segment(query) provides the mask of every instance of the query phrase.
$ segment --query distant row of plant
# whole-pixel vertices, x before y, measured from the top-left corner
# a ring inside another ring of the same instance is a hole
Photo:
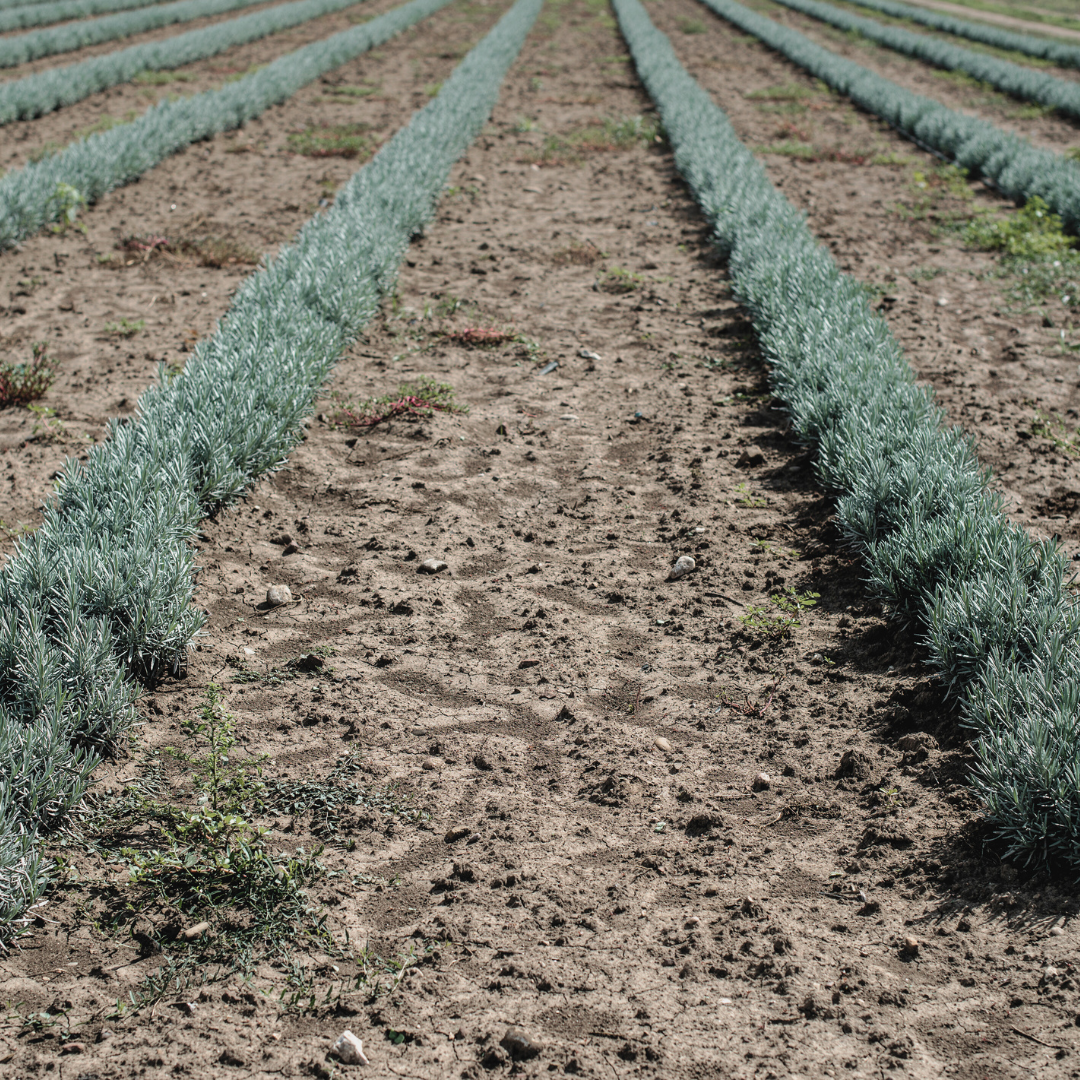
[[[978,737],[973,783],[1008,857],[1080,867],[1080,736],[1080,609],[1065,587],[1066,559],[1055,544],[1038,542],[1009,522],[967,435],[945,426],[945,415],[916,380],[886,322],[870,310],[864,285],[841,273],[828,251],[813,238],[803,215],[781,195],[721,111],[680,65],[667,39],[653,26],[639,0],[613,0],[639,74],[659,110],[678,165],[715,230],[716,240],[728,263],[736,297],[751,315],[762,352],[771,364],[774,390],[790,412],[793,434],[816,449],[819,478],[838,498],[837,521],[848,542],[863,555],[869,586],[899,620],[920,627],[931,660]],[[812,64],[827,65],[789,32],[727,0],[706,0],[740,25]]]
[[[984,120],[955,111],[930,98],[912,92],[854,62],[811,42],[805,35],[757,13],[732,0],[701,0],[707,7],[742,30],[754,36],[923,147],[941,155],[974,175],[993,183],[1003,194],[1021,203],[1039,195],[1072,234],[1080,233],[1080,163],[1034,145]]]
[[[58,26],[0,39],[0,67],[10,67],[40,58],[130,36],[134,34],[196,19],[221,14],[257,3],[260,0],[174,0],[174,2],[154,5],[95,19],[74,21]]]
[[[145,72],[171,70],[220,53],[234,46],[258,40],[266,36],[356,4],[358,0],[295,0],[261,11],[157,41],[147,42],[67,65],[49,69],[0,84],[0,124],[37,117],[58,108],[73,104],[92,94],[130,80]]]
[[[446,5],[450,0],[413,0],[374,19],[284,55],[271,64],[224,87],[181,100],[164,102],[131,123],[121,124],[73,144],[56,154],[9,173],[0,180],[0,252],[51,223],[71,218],[77,209],[119,186],[129,183],[178,150],[219,132],[239,127],[332,69],[374,47]]]
[[[1037,102],[1073,118],[1080,118],[1080,84],[1059,78],[924,34],[912,32],[901,27],[882,24],[819,0],[776,0],[780,4],[848,32],[855,32],[881,45],[943,69],[962,72],[1003,92],[1023,100]]]
[[[973,40],[1003,50],[1023,53],[1065,67],[1080,67],[1080,47],[1060,41],[1016,32],[961,18],[930,9],[911,5],[894,0],[851,0],[861,6],[891,17],[908,20],[936,30]]]
[[[84,19],[108,13],[149,6],[146,0],[43,0],[29,3],[25,0],[19,0],[15,3],[0,6],[0,32],[31,28],[71,19]]]

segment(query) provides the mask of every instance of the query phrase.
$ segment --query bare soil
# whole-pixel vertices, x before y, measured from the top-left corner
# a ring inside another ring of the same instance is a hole
[[[862,595],[859,563],[839,547],[808,455],[788,438],[752,334],[709,247],[707,230],[662,143],[544,153],[548,135],[570,138],[606,119],[653,115],[605,8],[571,0],[538,26],[508,78],[491,124],[456,169],[437,219],[412,249],[394,297],[347,356],[289,466],[204,524],[196,601],[210,616],[185,674],[148,688],[132,753],[101,768],[102,799],[159,765],[180,801],[190,789],[178,766],[159,756],[216,680],[268,776],[324,780],[346,752],[358,754],[374,794],[339,820],[310,893],[338,944],[367,945],[367,958],[302,950],[237,977],[147,998],[148,979],[182,949],[174,917],[125,884],[124,872],[71,842],[62,850],[80,878],[53,894],[32,931],[0,964],[0,994],[10,1008],[0,1059],[11,1076],[342,1076],[328,1049],[345,1027],[360,1035],[377,1075],[1009,1077],[1077,1075],[1074,884],[999,862],[965,782],[970,750],[918,647]],[[45,400],[67,423],[67,436],[33,437],[22,412],[1,414],[6,519],[29,519],[77,434],[132,403],[153,372],[147,353],[182,362],[185,336],[209,333],[243,267],[200,267],[158,257],[111,269],[95,259],[123,235],[169,229],[173,214],[211,214],[239,240],[273,251],[315,207],[323,168],[339,183],[356,164],[285,154],[287,126],[328,115],[316,89],[241,134],[188,150],[86,214],[88,236],[39,236],[0,261],[5,296],[26,265],[46,281],[19,298],[6,351],[48,335],[62,356],[62,378]],[[1064,410],[1075,404],[1075,361],[1052,353],[1035,313],[1005,316],[1002,283],[978,277],[992,263],[916,213],[910,173],[929,159],[825,94],[810,140],[844,152],[814,163],[764,153],[767,168],[847,270],[890,288],[878,301],[922,377],[933,380],[951,417],[977,433],[987,461],[1015,462],[1002,479],[1025,521],[1074,541],[1072,517],[1044,513],[1055,489],[1073,484],[1075,464],[1030,433],[1033,402]],[[706,34],[682,34],[676,22],[703,9],[679,0],[651,10],[750,145],[769,145],[779,119],[746,93],[804,77],[713,19]],[[459,22],[446,12],[341,76],[380,80],[389,100],[350,104],[353,115],[388,133],[453,62],[440,53],[475,40],[491,21]],[[468,410],[348,430],[333,421],[341,403],[385,394],[424,375],[449,383]],[[319,845],[310,811],[261,819],[282,855]],[[131,343],[102,340],[101,323],[120,316],[148,319]],[[509,1027],[519,1027],[538,1054],[517,1061],[502,1043]],[[501,346],[469,347],[467,328],[512,331]],[[297,602],[282,609],[263,605],[269,584],[289,584]],[[906,155],[906,165],[855,164],[869,149]],[[790,591],[813,604],[790,616],[772,598]],[[695,558],[695,572],[667,581],[676,557]],[[383,973],[372,956],[406,958],[404,972]],[[434,576],[416,572],[428,557],[448,563]],[[226,154],[250,141],[261,154]]]

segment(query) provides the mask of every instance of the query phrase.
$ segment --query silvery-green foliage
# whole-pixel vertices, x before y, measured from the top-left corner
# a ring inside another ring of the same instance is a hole
[[[969,714],[978,721],[981,736],[975,747],[977,762],[973,772],[973,787],[1007,856],[1035,866],[1048,863],[1077,867],[1080,844],[1080,756],[1077,752],[1077,718],[1080,714],[1080,653],[1074,640],[1053,634],[1044,639],[1036,659],[1024,663],[992,651],[968,697]]]
[[[70,185],[89,202],[137,178],[167,157],[193,142],[239,127],[330,70],[372,48],[445,5],[450,0],[414,0],[370,21],[289,53],[260,70],[221,88],[176,101],[164,101],[135,120],[71,145],[59,153],[0,177],[0,252],[60,217],[64,204],[57,194],[60,184]]]
[[[32,31],[21,35],[0,39],[0,68],[15,66],[35,59],[127,37],[133,34],[223,13],[254,4],[261,0],[176,0],[170,3],[164,3],[94,19],[74,21],[57,27]]]
[[[25,0],[18,6],[0,7],[0,33],[49,24],[65,20],[86,18],[107,13],[150,6],[146,0],[51,0],[26,5]]]
[[[188,541],[209,509],[238,495],[260,474],[280,466],[301,434],[302,421],[336,360],[374,313],[382,295],[393,285],[403,251],[431,217],[450,170],[489,117],[505,73],[541,9],[541,0],[519,0],[457,68],[434,99],[342,188],[332,208],[312,219],[273,261],[245,281],[213,337],[201,343],[180,376],[164,379],[140,398],[135,422],[113,422],[106,440],[91,450],[85,462],[69,461],[39,530],[21,541],[15,557],[0,570],[0,928],[39,896],[47,881],[33,840],[62,818],[82,797],[100,748],[118,739],[134,722],[132,675],[179,663],[203,616],[191,606],[194,566]],[[399,29],[440,4],[415,2],[396,12]],[[355,36],[332,55],[355,48]]]
[[[1063,67],[1080,67],[1080,47],[1063,42],[1003,29],[892,0],[851,0],[859,5],[892,17],[906,19],[942,31],[1005,50],[1019,52],[1052,62]],[[1047,33],[1053,33],[1053,28],[1047,27]]]
[[[865,556],[869,588],[888,603],[896,617],[916,623],[949,691],[961,696],[967,722],[980,735],[976,790],[1009,852],[1025,859],[1053,857],[1080,869],[1080,646],[1080,610],[1063,589],[1064,559],[1052,545],[1035,543],[1024,530],[1008,522],[968,436],[943,426],[943,413],[914,377],[883,320],[869,309],[864,290],[840,272],[802,217],[769,182],[763,168],[737,137],[726,117],[680,65],[667,39],[654,28],[639,0],[612,0],[639,74],[658,108],[679,168],[713,227],[717,246],[727,256],[736,296],[752,316],[778,397],[786,402],[796,435],[818,450],[821,480],[840,495],[837,518],[849,542]],[[738,24],[748,30],[767,20],[747,14]],[[737,6],[726,0],[706,0],[725,13]]]
[[[1045,641],[1054,634],[1074,648],[1080,631],[1080,609],[1070,605],[1062,612],[1061,583],[1067,564],[1058,547],[1048,542],[1033,545],[1024,530],[1010,525],[1002,543],[973,566],[967,574],[952,581],[947,589],[938,591],[929,607],[927,639],[931,661],[942,672],[948,687],[962,689],[985,669],[991,652],[1026,667],[1035,662]]]
[[[1062,113],[1074,118],[1080,117],[1080,84],[1065,80],[978,52],[920,33],[914,33],[900,27],[884,25],[819,0],[777,0],[783,5],[846,31],[856,31],[868,39],[901,53],[941,68],[961,71],[1015,97],[1053,107]]]
[[[1039,147],[986,121],[953,110],[932,99],[914,93],[869,70],[814,43],[799,32],[752,11],[733,0],[701,0],[718,15],[756,37],[868,111],[882,118],[905,136],[951,160],[974,175],[990,180],[1006,196],[1022,202],[1039,195],[1072,233],[1080,232],[1080,163]]]
[[[65,66],[49,69],[0,84],[0,124],[32,118],[79,101],[92,94],[129,80],[143,71],[173,69],[215,55],[237,45],[250,42],[321,16],[356,5],[359,0],[295,0],[262,11],[158,41],[148,42]]]

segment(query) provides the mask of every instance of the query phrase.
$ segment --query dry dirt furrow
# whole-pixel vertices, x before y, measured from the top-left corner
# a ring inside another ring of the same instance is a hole
[[[313,953],[256,967],[246,982],[180,987],[159,1006],[105,1025],[112,1000],[142,991],[162,956],[124,954],[122,935],[177,953],[165,910],[134,892],[70,886],[4,969],[26,1012],[63,997],[87,1047],[78,1068],[101,1075],[330,1075],[329,1044],[345,1026],[360,1034],[377,1071],[417,1077],[514,1075],[1020,1077],[1074,1075],[1076,1003],[1071,890],[985,857],[964,777],[968,752],[914,646],[861,597],[858,565],[838,552],[805,455],[785,438],[748,329],[708,248],[707,231],[661,144],[569,153],[545,140],[650,111],[603,10],[571,1],[530,38],[488,129],[458,167],[437,221],[413,247],[391,303],[339,365],[333,389],[287,468],[204,526],[198,598],[211,617],[185,680],[166,680],[143,699],[147,722],[132,758],[102,769],[103,785],[129,781],[156,760],[179,798],[187,791],[181,770],[153,752],[175,741],[211,678],[223,683],[251,754],[266,753],[266,775],[318,781],[351,748],[374,785],[429,815],[418,822],[354,806],[321,858],[328,873],[311,888],[334,934],[386,957],[412,946],[419,959],[399,982],[348,990],[355,963]],[[435,414],[349,431],[332,422],[343,402],[385,393],[425,375],[451,383],[468,414]],[[15,1067],[30,1074],[56,1060],[50,1030],[7,1037]],[[262,819],[281,853],[314,843],[310,814]],[[501,1041],[512,1024],[537,1044],[538,1056],[513,1062]],[[512,327],[519,340],[471,349],[464,331]],[[297,604],[268,612],[258,605],[269,583],[289,583]],[[315,649],[308,674],[275,682],[270,672]],[[676,555],[698,559],[690,577],[665,581]],[[787,591],[814,605],[791,617],[774,599]],[[102,875],[100,864],[68,848],[83,879]],[[429,556],[449,564],[434,577],[416,573]]]

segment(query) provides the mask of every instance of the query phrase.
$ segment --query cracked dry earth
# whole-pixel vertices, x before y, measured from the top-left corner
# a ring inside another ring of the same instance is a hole
[[[183,799],[187,782],[160,756],[216,679],[239,720],[245,748],[278,777],[324,779],[347,749],[358,754],[370,784],[422,814],[351,810],[320,857],[327,873],[309,889],[336,939],[415,959],[400,979],[349,991],[359,966],[336,955],[296,956],[319,1001],[306,1009],[287,997],[298,969],[270,964],[109,1019],[178,946],[152,904],[124,913],[123,873],[66,847],[83,882],[57,890],[29,936],[0,963],[0,990],[11,1011],[0,1041],[5,1076],[345,1076],[327,1051],[346,1026],[363,1038],[373,1074],[403,1076],[1060,1077],[1076,1075],[1075,893],[1070,882],[1027,875],[993,858],[965,780],[969,751],[914,641],[897,632],[861,594],[859,565],[840,549],[807,455],[787,438],[750,331],[708,246],[708,231],[660,143],[533,167],[542,132],[570,132],[597,118],[650,114],[605,10],[571,1],[530,36],[488,128],[455,170],[437,219],[411,250],[394,299],[339,365],[332,389],[349,399],[377,396],[424,375],[450,383],[467,411],[349,430],[332,423],[339,399],[327,396],[288,466],[204,525],[196,601],[210,616],[185,676],[150,687],[140,705],[146,721],[128,758],[101,767],[102,788],[115,791],[159,761]],[[261,819],[281,853],[315,843],[310,813]],[[476,326],[513,329],[519,341],[472,349],[451,335]],[[814,604],[781,636],[785,612],[770,598],[788,591]],[[270,610],[262,604],[269,584],[289,584],[296,602]],[[697,560],[693,574],[666,580],[679,555]],[[65,1024],[20,1024],[50,1006]],[[295,679],[268,677],[315,652]],[[437,575],[416,572],[428,557],[448,563]],[[78,1039],[82,1053],[60,1055],[64,1038]]]

